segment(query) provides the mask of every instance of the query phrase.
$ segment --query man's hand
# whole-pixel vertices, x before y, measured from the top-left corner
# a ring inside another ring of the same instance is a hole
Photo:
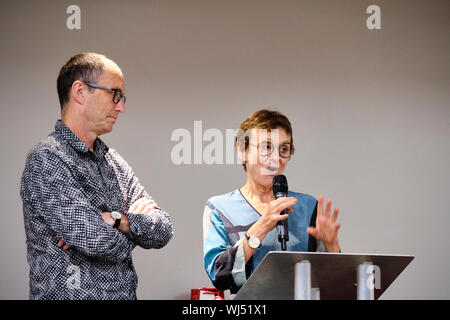
[[[157,207],[157,205],[155,201],[144,197],[139,199],[132,204],[128,212],[136,214],[146,214],[150,213],[153,209]]]
[[[62,246],[63,250],[67,250],[72,247],[71,246],[65,243],[63,239],[59,236],[56,236],[57,239],[59,239],[57,246],[61,248]]]
[[[320,195],[318,200],[317,211],[316,223],[316,227],[308,227],[307,230],[308,233],[317,239],[322,240],[328,252],[339,252],[340,248],[338,240],[338,231],[341,225],[340,223],[335,223],[337,219],[339,213],[339,209],[335,208],[333,213],[330,217],[332,200],[328,198],[326,205],[324,213],[323,209],[323,203],[324,199],[323,195]]]

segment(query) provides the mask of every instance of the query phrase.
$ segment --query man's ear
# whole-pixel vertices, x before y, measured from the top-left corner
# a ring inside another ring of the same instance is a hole
[[[87,88],[86,87],[81,81],[77,80],[73,82],[70,93],[72,99],[78,104],[82,105],[85,103],[86,97],[86,92]]]

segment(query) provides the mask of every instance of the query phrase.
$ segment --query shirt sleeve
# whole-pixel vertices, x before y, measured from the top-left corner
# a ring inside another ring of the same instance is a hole
[[[123,194],[124,202],[125,215],[129,221],[130,231],[127,236],[132,242],[141,247],[146,249],[155,248],[160,248],[166,245],[173,236],[173,226],[169,214],[161,208],[157,207],[147,214],[136,214],[127,212],[133,203],[139,199],[144,197],[149,199],[153,199],[145,190],[134,173],[132,169],[124,159],[114,150],[110,149],[111,151],[107,159],[114,169],[120,185]]]
[[[204,253],[204,266],[207,273],[214,286],[218,289],[223,290],[229,290],[233,293],[237,292],[247,279],[246,273],[248,272],[247,268],[249,264],[245,265],[245,259],[243,250],[242,241],[240,240],[233,245],[230,242],[223,223],[216,209],[210,204],[205,207],[203,218],[203,229],[204,243],[203,247]]]
[[[173,230],[171,221],[168,214],[160,208],[156,208],[147,214],[135,214],[126,212],[125,214],[129,221],[130,227],[130,233],[127,235],[131,241],[143,248],[147,249],[154,248],[158,249],[165,246],[173,236]]]
[[[27,210],[28,214],[36,214],[30,219],[43,219],[44,223],[67,243],[86,256],[98,258],[115,263],[125,260],[133,249],[134,245],[125,235],[104,222],[99,211],[91,205],[89,197],[75,179],[67,166],[51,151],[32,152],[28,155],[24,175],[24,185],[22,190],[22,197],[25,206],[32,210]]]

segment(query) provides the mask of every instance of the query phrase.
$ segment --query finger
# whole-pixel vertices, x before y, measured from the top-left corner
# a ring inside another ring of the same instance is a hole
[[[299,201],[294,197],[284,197],[276,200],[274,200],[274,211],[276,212],[280,212],[289,207],[294,205]]]
[[[144,205],[140,208],[139,209],[138,213],[142,214],[149,213],[151,211],[154,204],[153,205],[152,201],[148,201],[150,202],[146,202],[145,205]]]
[[[277,215],[273,217],[276,217],[274,218],[276,221],[280,221],[288,219],[288,214],[284,214],[277,216]]]
[[[143,198],[145,199],[142,201],[141,202],[134,211],[136,213],[142,213],[143,209],[149,204],[150,201],[151,200]]]
[[[141,198],[137,204],[136,205],[135,210],[139,211],[140,210],[149,202],[149,199],[145,198]]]
[[[61,238],[58,242],[57,246],[59,247],[63,246],[64,242]]]
[[[157,205],[155,201],[151,200],[150,201],[147,205],[147,208],[149,206],[156,207]]]
[[[147,214],[151,212],[153,209],[157,207],[156,203],[153,202],[151,203],[145,207],[142,211],[143,214]]]
[[[325,211],[325,215],[326,217],[330,217],[331,209],[332,201],[331,199],[327,199]]]
[[[150,212],[152,208],[151,206],[148,206],[144,208],[141,213],[143,214],[147,214],[150,213]]]
[[[318,200],[317,209],[317,217],[322,216],[323,214],[323,195],[320,195]]]
[[[143,198],[139,199],[133,203],[132,204],[128,210],[130,212],[134,211],[139,203],[140,203],[142,199]]]
[[[335,223],[338,217],[339,211],[339,209],[337,208],[335,208],[333,214],[331,218],[332,222]]]
[[[336,234],[338,232],[341,226],[341,225],[339,222],[336,226]]]
[[[316,238],[318,235],[317,229],[313,227],[309,227],[306,229],[307,233]]]
[[[71,246],[67,244],[66,243],[63,247],[63,250],[68,250]]]
[[[141,198],[137,200],[133,203],[129,209],[129,212],[134,212],[139,205],[141,205],[141,203],[147,200],[144,196],[143,198]]]
[[[293,197],[280,197],[280,198],[273,200],[274,204],[279,205],[279,204],[290,203],[297,203],[297,198]]]

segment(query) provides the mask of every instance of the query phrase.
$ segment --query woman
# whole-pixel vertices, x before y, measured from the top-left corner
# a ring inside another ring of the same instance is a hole
[[[272,188],[272,183],[274,176],[282,174],[294,150],[291,124],[287,118],[277,111],[259,110],[248,117],[241,125],[236,138],[236,148],[247,174],[247,182],[243,187],[226,194],[210,198],[206,205],[203,219],[204,243],[204,266],[215,287],[222,290],[229,290],[235,294],[268,252],[280,250],[276,229],[277,222],[288,218],[289,232],[288,251],[318,251],[341,252],[337,236],[340,224],[336,222],[339,210],[335,208],[331,216],[331,199],[328,200],[324,210],[322,194],[317,201],[313,196],[289,191],[288,196],[275,200]],[[286,208],[288,214],[279,214]]]

